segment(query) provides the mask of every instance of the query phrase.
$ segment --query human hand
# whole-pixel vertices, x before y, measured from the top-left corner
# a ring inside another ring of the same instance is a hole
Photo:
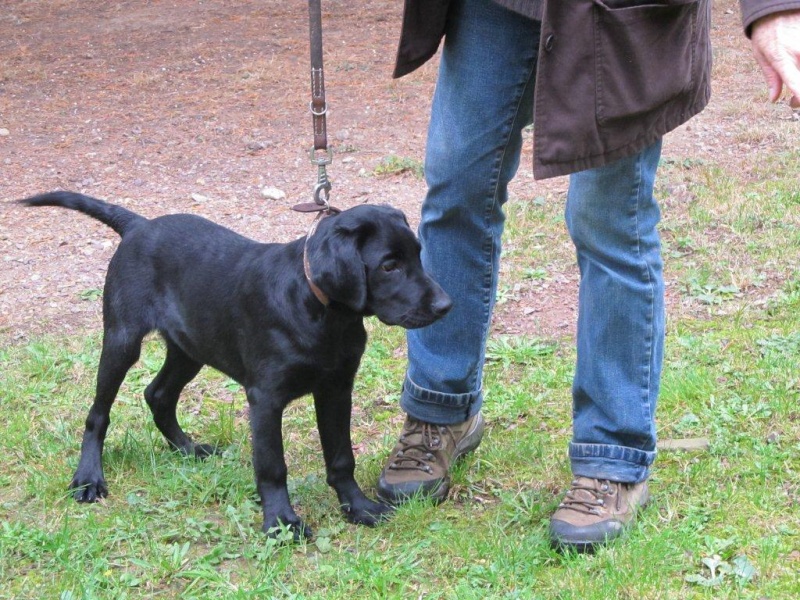
[[[758,19],[752,26],[751,40],[755,57],[765,77],[771,102],[775,102],[780,98],[784,84],[792,95],[789,102],[792,108],[800,108],[800,11],[795,10],[775,13]]]

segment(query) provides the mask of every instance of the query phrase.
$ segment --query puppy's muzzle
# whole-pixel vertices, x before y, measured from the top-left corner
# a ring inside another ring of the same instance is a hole
[[[437,285],[437,289],[432,291],[430,300],[425,302],[418,308],[403,315],[397,324],[407,329],[414,329],[424,327],[430,325],[445,316],[451,309],[453,304],[450,296]]]

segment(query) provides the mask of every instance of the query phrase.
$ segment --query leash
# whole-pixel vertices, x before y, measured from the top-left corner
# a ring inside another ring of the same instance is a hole
[[[292,207],[294,211],[304,213],[316,212],[317,215],[307,233],[303,250],[303,265],[305,277],[314,296],[325,306],[329,305],[331,299],[314,283],[308,256],[308,244],[322,218],[338,214],[340,210],[331,206],[329,201],[332,186],[327,174],[326,167],[332,162],[333,154],[327,143],[327,105],[325,95],[323,57],[321,0],[309,0],[310,55],[311,77],[311,100],[309,107],[312,116],[313,146],[310,151],[311,163],[317,167],[317,182],[313,191],[313,202],[300,203]]]
[[[310,55],[311,75],[311,101],[309,107],[312,117],[313,139],[313,146],[310,151],[311,163],[317,167],[317,182],[313,191],[313,202],[297,204],[291,208],[298,212],[318,212],[327,216],[341,212],[331,207],[329,201],[332,186],[327,174],[326,168],[332,161],[333,155],[332,150],[328,148],[326,115],[328,110],[325,95],[323,57],[321,0],[309,0]]]

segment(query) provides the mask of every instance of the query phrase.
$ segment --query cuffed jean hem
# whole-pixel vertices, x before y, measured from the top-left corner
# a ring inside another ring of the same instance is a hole
[[[400,407],[413,418],[424,422],[442,425],[453,425],[464,422],[479,412],[482,402],[482,390],[467,393],[453,394],[433,391],[419,386],[406,376],[401,394]]]
[[[569,443],[569,454],[573,475],[626,483],[638,483],[647,479],[649,475],[649,467],[655,459],[656,451],[647,451],[621,446],[601,444],[589,444]]]

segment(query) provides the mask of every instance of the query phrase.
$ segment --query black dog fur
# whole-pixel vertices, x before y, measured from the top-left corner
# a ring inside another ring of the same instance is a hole
[[[155,329],[166,340],[166,362],[144,393],[156,424],[171,446],[187,454],[205,458],[216,450],[210,445],[194,443],[178,424],[176,408],[181,390],[207,364],[243,385],[250,408],[255,481],[261,500],[266,533],[282,524],[291,528],[296,538],[312,534],[290,505],[282,439],[282,412],[292,399],[313,394],[327,477],[349,522],[374,526],[391,508],[366,498],[354,478],[355,463],[350,434],[352,385],[367,341],[362,317],[372,315],[390,325],[414,328],[428,325],[444,315],[452,304],[447,294],[421,269],[419,244],[401,212],[390,207],[362,205],[321,220],[307,244],[308,263],[314,282],[331,300],[326,307],[313,295],[304,273],[304,238],[285,244],[262,244],[248,239],[201,217],[184,214],[168,215],[149,220],[126,209],[81,194],[55,191],[18,201],[29,206],[58,206],[82,212],[112,227],[123,238],[109,265],[103,295],[104,337],[97,378],[96,395],[86,421],[79,463],[70,487],[79,502],[94,502],[108,494],[102,467],[102,453],[111,407],[128,369],[137,361],[144,336]]]

